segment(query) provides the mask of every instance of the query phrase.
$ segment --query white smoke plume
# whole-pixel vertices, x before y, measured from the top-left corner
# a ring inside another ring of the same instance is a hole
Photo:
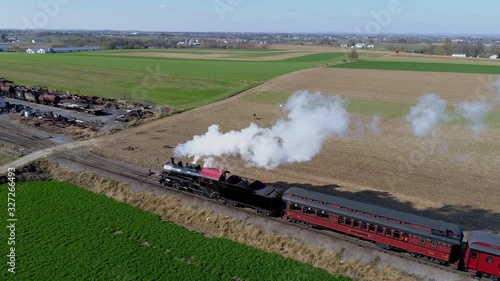
[[[456,110],[465,121],[470,128],[473,135],[477,140],[480,133],[486,128],[485,119],[489,112],[495,108],[496,106],[500,105],[500,79],[498,79],[495,85],[496,91],[493,97],[484,98],[476,101],[460,103],[457,107]]]
[[[410,110],[410,114],[406,116],[406,120],[410,123],[413,134],[418,137],[422,138],[430,134],[438,124],[444,121],[448,118],[445,112],[446,108],[446,101],[434,94],[427,94],[419,98],[417,105],[413,106]]]
[[[345,100],[337,96],[324,96],[318,92],[310,93],[306,91],[299,91],[290,96],[284,107],[288,113],[287,119],[279,120],[270,128],[262,128],[253,123],[248,127],[239,131],[221,132],[218,125],[211,125],[206,134],[199,136],[194,136],[192,140],[177,146],[174,151],[175,157],[194,157],[195,162],[202,158],[233,156],[241,157],[248,165],[267,169],[271,169],[283,164],[308,161],[319,152],[324,141],[331,136],[343,137],[349,132],[349,115],[345,108],[346,104]]]
[[[373,133],[379,133],[380,131],[380,117],[378,116],[373,116],[372,119],[371,123],[368,126],[369,131]]]
[[[473,102],[466,102],[462,103],[457,106],[457,110],[461,116],[465,119],[466,122],[469,126],[475,138],[478,138],[479,134],[486,128],[484,121],[489,112],[494,106],[485,101],[475,101]]]

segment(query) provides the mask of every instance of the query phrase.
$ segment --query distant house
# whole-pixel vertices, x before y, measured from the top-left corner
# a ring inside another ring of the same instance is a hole
[[[342,44],[341,47],[344,48],[348,48],[348,44]]]
[[[45,54],[46,52],[46,50],[45,50],[41,48],[42,49],[40,49],[36,52],[39,54]]]
[[[355,43],[355,48],[365,48],[366,45],[363,43],[357,43],[356,45]]]
[[[29,47],[26,51],[26,53],[30,54],[34,54],[35,52],[30,48]]]
[[[466,57],[466,54],[462,53],[456,53],[451,55],[453,56],[451,57]]]
[[[202,44],[204,42],[199,42],[198,39],[195,39],[195,40],[187,38],[185,41],[178,42],[177,45],[180,46],[198,46]]]
[[[492,55],[491,54],[490,59],[498,59],[498,55]]]
[[[367,45],[366,48],[373,49],[374,47],[374,45]]]

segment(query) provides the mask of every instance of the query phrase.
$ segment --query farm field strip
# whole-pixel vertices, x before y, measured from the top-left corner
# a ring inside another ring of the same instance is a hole
[[[305,280],[350,280],[346,278],[331,276],[325,271],[288,259],[221,238],[207,238],[203,234],[192,232],[168,222],[162,222],[158,216],[77,187],[70,184],[57,182],[33,182],[18,184],[17,189],[18,207],[18,220],[24,222],[16,228],[18,237],[23,237],[16,246],[17,255],[16,278],[27,280],[177,280],[262,280],[263,276],[276,280],[290,280],[298,278]],[[0,194],[6,198],[7,187],[1,186]],[[6,279],[10,273],[3,270],[2,275]],[[6,232],[2,232],[2,239],[6,240]],[[2,248],[6,250],[6,243]]]
[[[408,115],[413,104],[407,102],[397,101],[391,101],[375,99],[364,99],[360,98],[344,97],[347,101],[347,111],[352,114],[364,116],[371,116],[375,115],[380,117],[401,119]],[[242,99],[243,101],[253,103],[267,105],[276,105],[285,103],[287,99],[291,94],[286,92],[266,91],[260,91],[244,97]],[[500,128],[500,111],[492,111],[487,114],[484,121],[489,127]],[[465,124],[465,120],[458,116],[453,107],[448,107],[447,114],[454,120],[449,124]]]
[[[58,54],[54,55],[0,54],[0,76],[19,83],[30,85],[43,85],[56,89],[67,90],[87,95],[93,95],[117,98],[140,99],[163,105],[179,108],[188,108],[202,105],[225,98],[252,87],[275,77],[298,70],[317,66],[341,60],[346,56],[342,53],[319,53],[277,61],[263,61],[213,60],[136,57],[120,55],[120,53],[103,54],[88,53],[84,54]]]
[[[500,60],[494,60],[483,58],[455,58],[443,56],[435,56],[425,55],[421,56],[413,55],[407,55],[404,54],[400,55],[389,55],[373,57],[370,58],[371,61],[398,61],[402,62],[423,63],[438,63],[461,64],[486,65],[500,66]]]
[[[330,66],[336,68],[365,69],[387,70],[410,71],[442,72],[463,73],[494,74],[500,74],[500,67],[495,65],[481,64],[450,63],[430,62],[418,62],[396,61],[364,60]]]

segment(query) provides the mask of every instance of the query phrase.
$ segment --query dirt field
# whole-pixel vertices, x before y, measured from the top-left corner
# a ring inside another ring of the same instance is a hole
[[[204,59],[223,60],[258,61],[267,61],[282,60],[312,54],[319,53],[319,51],[296,51],[294,52],[282,53],[274,55],[269,56],[255,57],[235,57],[235,54],[231,54],[230,52],[216,52],[208,54],[200,53],[201,54],[187,53],[176,53],[154,52],[140,52],[120,53],[116,55],[125,56],[150,57],[161,58],[167,58],[190,59]]]
[[[490,129],[475,140],[466,127],[459,125],[440,126],[432,138],[420,140],[413,137],[404,118],[382,118],[380,134],[356,132],[346,139],[331,139],[326,142],[320,154],[307,163],[288,165],[270,171],[246,167],[236,159],[228,159],[228,169],[235,173],[258,179],[284,187],[298,186],[325,191],[336,195],[461,224],[466,231],[481,230],[500,232],[500,151],[500,130]],[[107,137],[94,151],[105,156],[159,170],[157,156],[162,164],[172,156],[172,147],[191,139],[195,135],[204,134],[210,124],[219,124],[222,131],[237,130],[248,126],[251,121],[261,126],[269,126],[283,115],[276,104],[251,101],[248,97],[256,92],[263,91],[292,92],[303,89],[321,91],[325,94],[340,94],[346,97],[403,102],[414,104],[419,96],[426,93],[436,93],[452,104],[471,99],[471,94],[482,85],[482,80],[492,79],[485,75],[418,72],[409,72],[318,68],[296,72],[280,77],[243,94],[218,103],[160,120]],[[369,122],[369,116],[352,116],[353,120],[359,117],[364,123]],[[252,118],[253,112],[263,119],[257,120]]]

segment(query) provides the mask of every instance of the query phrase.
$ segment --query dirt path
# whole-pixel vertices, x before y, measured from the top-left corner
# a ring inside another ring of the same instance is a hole
[[[64,151],[71,150],[78,148],[92,145],[96,145],[99,141],[92,139],[90,140],[80,141],[68,143],[47,148],[33,152],[22,157],[1,167],[0,166],[0,171],[7,171],[7,169],[12,167],[16,168],[21,167],[29,163],[39,159],[48,157],[55,153]]]

